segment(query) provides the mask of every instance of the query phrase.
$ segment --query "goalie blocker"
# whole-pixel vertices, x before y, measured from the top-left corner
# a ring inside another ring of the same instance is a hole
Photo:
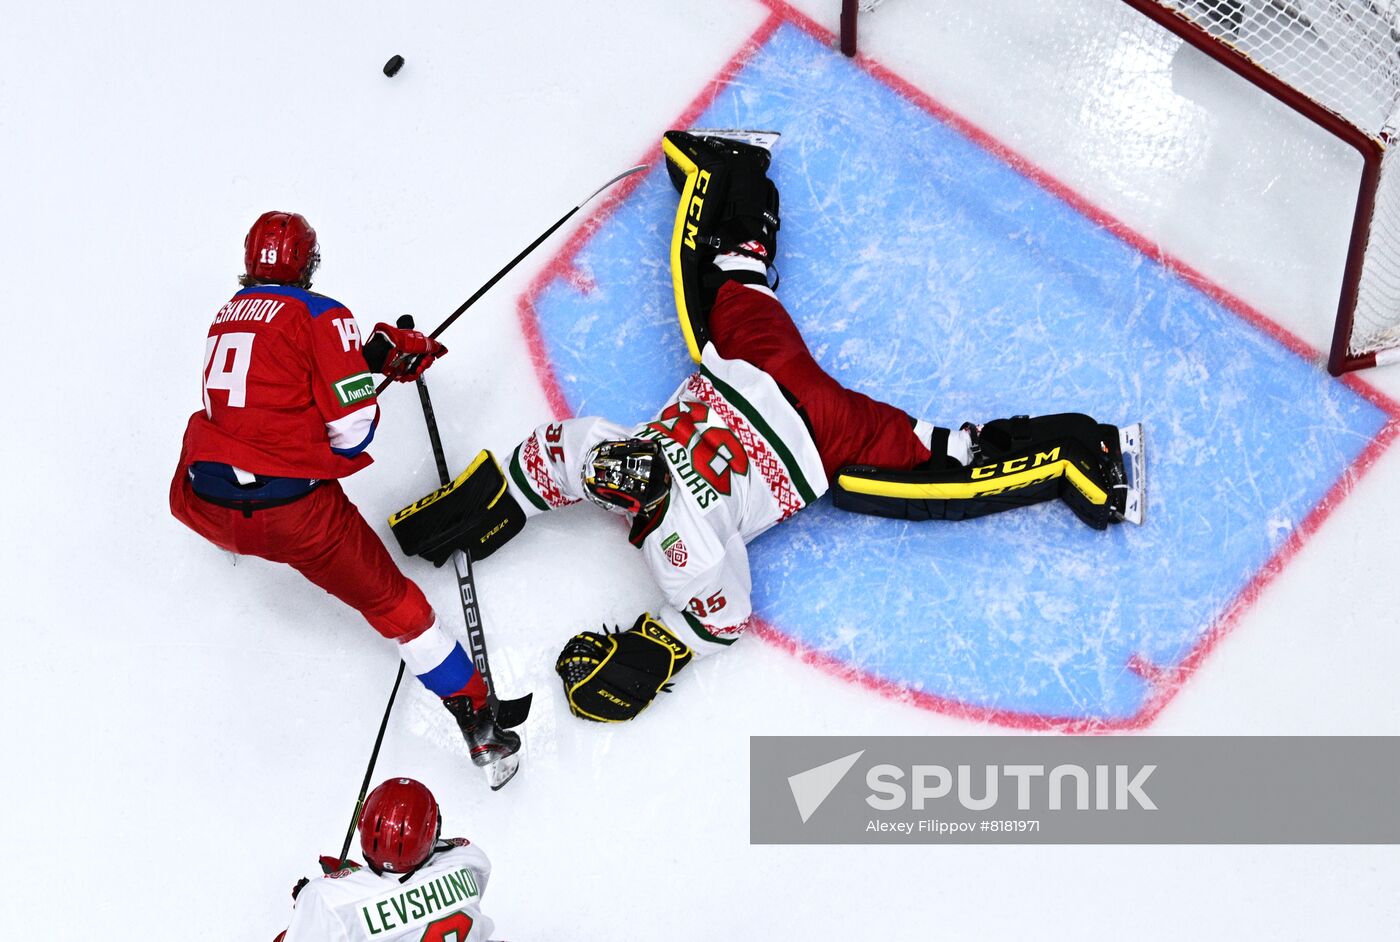
[[[1112,523],[1127,521],[1141,525],[1145,498],[1145,464],[1140,424],[1122,428],[1098,423],[1087,415],[1071,413],[1037,417],[1020,416],[995,420],[978,429],[964,426],[972,435],[972,461],[966,467],[947,457],[904,472],[864,466],[841,467],[832,492],[835,504],[845,510],[901,519],[968,519],[1060,497],[1087,526],[1102,530]],[[934,455],[943,454],[949,430],[936,429]]]
[[[449,484],[439,488],[390,516],[389,526],[405,555],[423,557],[440,568],[460,548],[474,561],[485,559],[522,530],[526,519],[524,512],[507,488],[506,480],[498,462],[490,451],[483,450],[466,470]]]

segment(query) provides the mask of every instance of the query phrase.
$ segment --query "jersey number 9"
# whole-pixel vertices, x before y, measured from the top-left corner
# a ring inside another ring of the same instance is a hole
[[[420,942],[466,942],[473,925],[473,919],[463,912],[459,911],[434,921],[427,926]]]

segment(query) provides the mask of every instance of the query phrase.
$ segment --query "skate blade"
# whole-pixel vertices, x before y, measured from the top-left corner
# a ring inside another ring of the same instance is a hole
[[[488,783],[492,791],[498,791],[513,779],[519,769],[520,753],[518,752],[494,762],[485,767]]]
[[[1147,477],[1142,423],[1135,423],[1119,429],[1120,449],[1123,456],[1125,473],[1127,478],[1126,488],[1127,492],[1122,518],[1128,522],[1138,525],[1143,523],[1146,498],[1146,487]]]
[[[699,137],[715,137],[739,142],[759,147],[771,153],[774,145],[781,136],[781,132],[740,129],[710,129],[695,128],[687,129],[686,133]]]

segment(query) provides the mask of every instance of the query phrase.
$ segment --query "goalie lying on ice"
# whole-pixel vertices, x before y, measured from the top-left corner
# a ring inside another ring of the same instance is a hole
[[[1142,460],[1140,428],[1119,429],[1080,414],[1006,418],[950,431],[841,386],[817,364],[769,284],[768,269],[777,251],[778,193],[766,175],[772,136],[671,132],[662,141],[672,179],[681,195],[671,247],[671,264],[682,333],[698,366],[652,420],[629,428],[595,417],[543,424],[514,449],[505,469],[486,451],[457,480],[398,512],[389,520],[404,552],[442,564],[457,548],[484,559],[517,534],[530,517],[586,499],[631,518],[630,541],[642,551],[666,601],[656,614],[643,614],[627,632],[576,635],[555,664],[575,715],[614,722],[633,718],[691,659],[731,646],[749,625],[751,578],[745,545],[831,490],[838,508],[906,519],[963,519],[1060,497],[1087,525],[1100,529],[1124,520],[1142,522]]]

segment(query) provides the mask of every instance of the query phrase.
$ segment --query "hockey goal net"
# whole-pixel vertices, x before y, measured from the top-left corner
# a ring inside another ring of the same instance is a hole
[[[1117,0],[1160,28],[1169,31],[1355,149],[1361,155],[1362,165],[1328,364],[1333,374],[1400,360],[1400,161],[1393,146],[1400,103],[1400,0]],[[859,18],[879,6],[882,0],[843,0],[841,11],[841,49],[848,55],[856,55]]]

